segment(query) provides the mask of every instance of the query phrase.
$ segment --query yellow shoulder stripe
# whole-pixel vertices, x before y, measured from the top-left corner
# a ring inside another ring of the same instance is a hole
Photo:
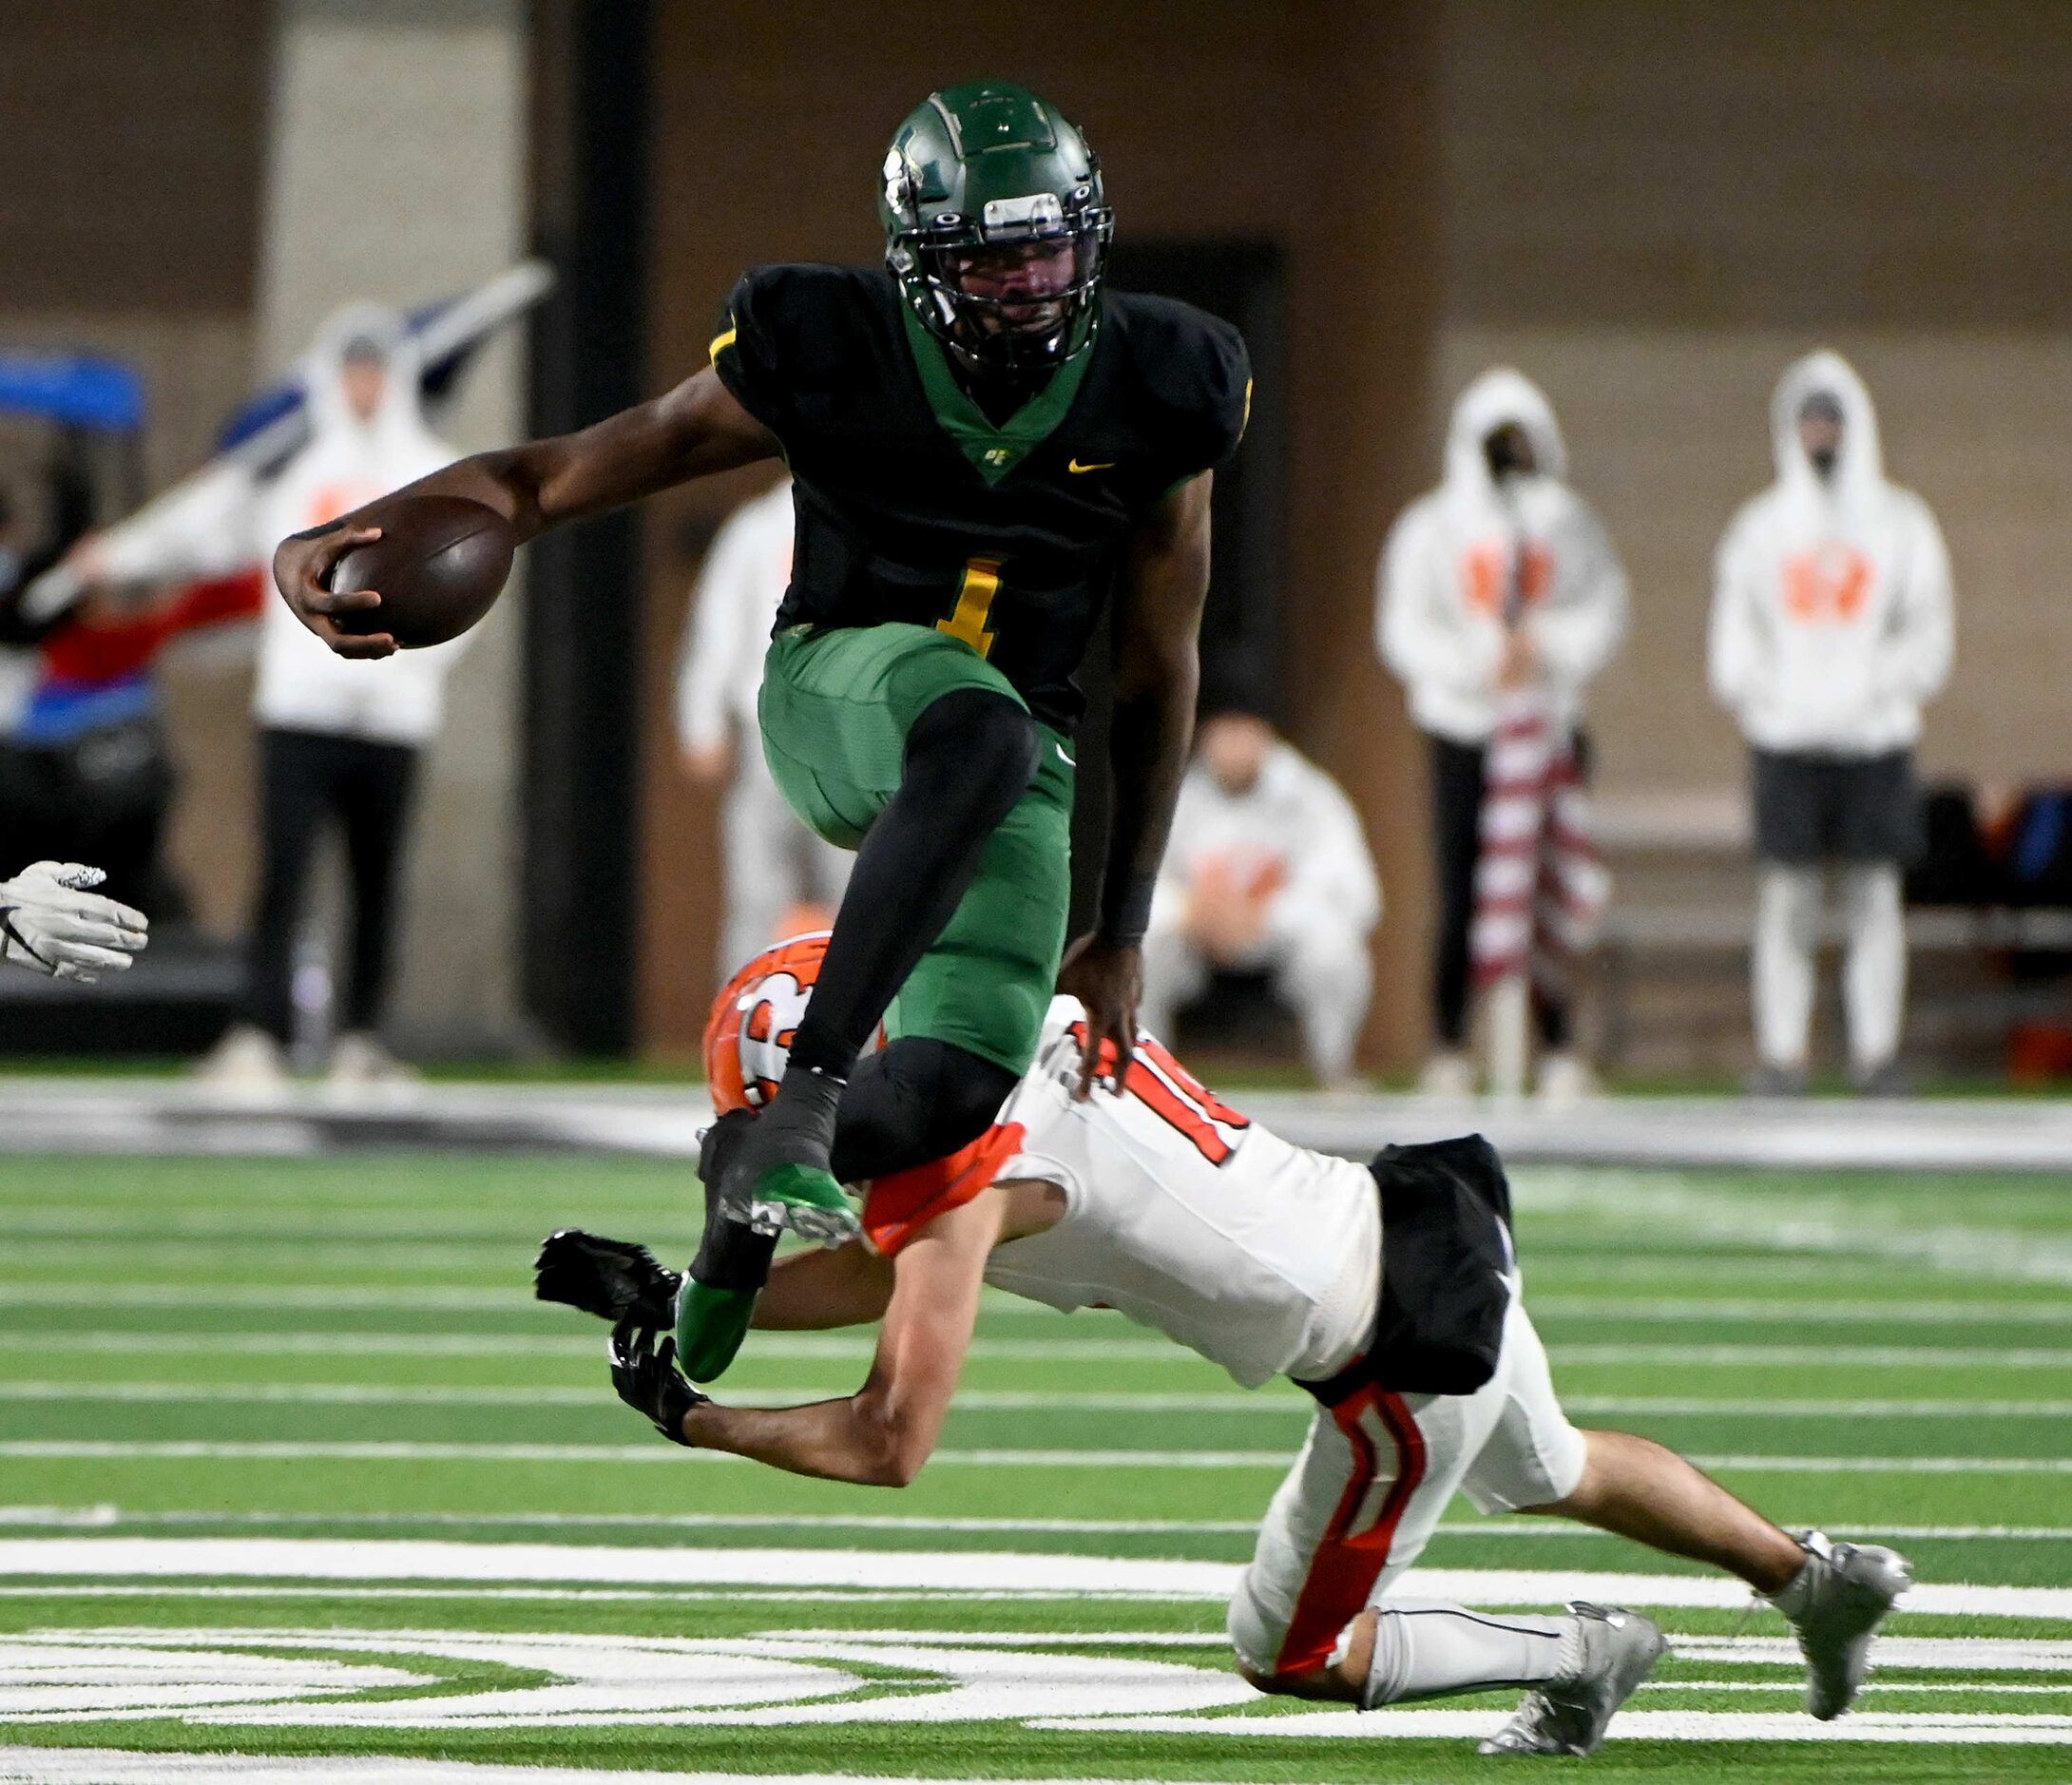
[[[730,326],[711,340],[708,350],[708,357],[715,360],[720,352],[736,340],[738,331],[736,327]]]
[[[1248,427],[1253,395],[1253,380],[1248,378],[1245,390],[1243,409],[1238,438],[1241,441]]]

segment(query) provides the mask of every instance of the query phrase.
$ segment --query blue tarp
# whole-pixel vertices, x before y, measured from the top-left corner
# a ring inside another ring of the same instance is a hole
[[[144,413],[143,386],[135,372],[124,363],[83,355],[0,351],[0,412],[31,414],[57,423],[127,432],[141,428]]]

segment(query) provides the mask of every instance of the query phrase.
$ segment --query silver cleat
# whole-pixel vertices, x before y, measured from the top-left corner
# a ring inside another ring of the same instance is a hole
[[[1785,1610],[1808,1666],[1807,1711],[1817,1719],[1831,1720],[1851,1708],[1868,1672],[1871,1636],[1912,1580],[1909,1561],[1888,1547],[1833,1543],[1817,1531],[1808,1531],[1799,1541],[1809,1559],[1801,1574],[1778,1600],[1793,1599],[1796,1609]]]
[[[1577,1602],[1568,1607],[1580,1623],[1583,1657],[1576,1678],[1561,1684],[1549,1682],[1529,1693],[1505,1727],[1478,1746],[1480,1754],[1590,1756],[1602,1743],[1609,1721],[1668,1649],[1666,1639],[1653,1621],[1630,1611]]]

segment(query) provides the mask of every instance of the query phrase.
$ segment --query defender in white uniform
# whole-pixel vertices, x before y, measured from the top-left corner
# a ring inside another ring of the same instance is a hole
[[[557,1235],[541,1253],[539,1293],[614,1318],[614,1384],[674,1442],[744,1455],[799,1474],[901,1487],[917,1475],[941,1431],[987,1283],[1063,1310],[1108,1307],[1219,1364],[1247,1388],[1291,1375],[1320,1400],[1307,1441],[1272,1503],[1228,1616],[1239,1670],[1263,1691],[1376,1705],[1513,1683],[1532,1688],[1520,1711],[1484,1751],[1586,1754],[1666,1645],[1646,1618],[1581,1604],[1560,1617],[1487,1613],[1387,1596],[1460,1489],[1484,1510],[1560,1513],[1737,1573],[1785,1611],[1806,1650],[1814,1716],[1839,1715],[1861,1684],[1871,1633],[1908,1581],[1906,1564],[1889,1551],[1791,1538],[1670,1451],[1628,1434],[1576,1430],[1559,1405],[1503,1229],[1501,1346],[1490,1378],[1471,1394],[1397,1393],[1362,1370],[1385,1303],[1382,1193],[1408,1148],[1367,1166],[1294,1146],[1222,1103],[1145,1034],[1114,1086],[1080,1100],[1080,1007],[1056,1000],[1037,1060],[988,1134],[950,1161],[873,1183],[864,1201],[865,1240],[781,1259],[758,1308],[758,1328],[814,1329],[883,1321],[867,1383],[854,1396],[788,1409],[725,1408],[697,1392],[674,1367],[671,1304],[679,1279],[639,1248],[573,1232]],[[755,1028],[761,1001],[738,998],[723,1020]]]

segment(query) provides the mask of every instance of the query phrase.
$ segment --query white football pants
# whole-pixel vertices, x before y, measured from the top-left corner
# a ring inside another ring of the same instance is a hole
[[[1518,1295],[1513,1295],[1497,1372],[1471,1396],[1400,1394],[1371,1387],[1314,1415],[1307,1440],[1267,1511],[1254,1553],[1228,1609],[1228,1630],[1236,1656],[1255,1673],[1302,1675],[1322,1667],[1337,1654],[1347,1628],[1371,1604],[1390,1609],[1389,1589],[1421,1554],[1448,1502],[1461,1491],[1485,1514],[1548,1506],[1574,1493],[1587,1463],[1586,1440],[1566,1417],[1554,1392],[1544,1348]],[[1484,1659],[1470,1658],[1464,1678],[1451,1678],[1445,1656],[1417,1658],[1398,1655],[1400,1679],[1375,1688],[1373,1701],[1457,1689],[1473,1678],[1504,1679],[1505,1674],[1477,1675]],[[1403,1602],[1405,1611],[1429,1612],[1431,1602]]]

